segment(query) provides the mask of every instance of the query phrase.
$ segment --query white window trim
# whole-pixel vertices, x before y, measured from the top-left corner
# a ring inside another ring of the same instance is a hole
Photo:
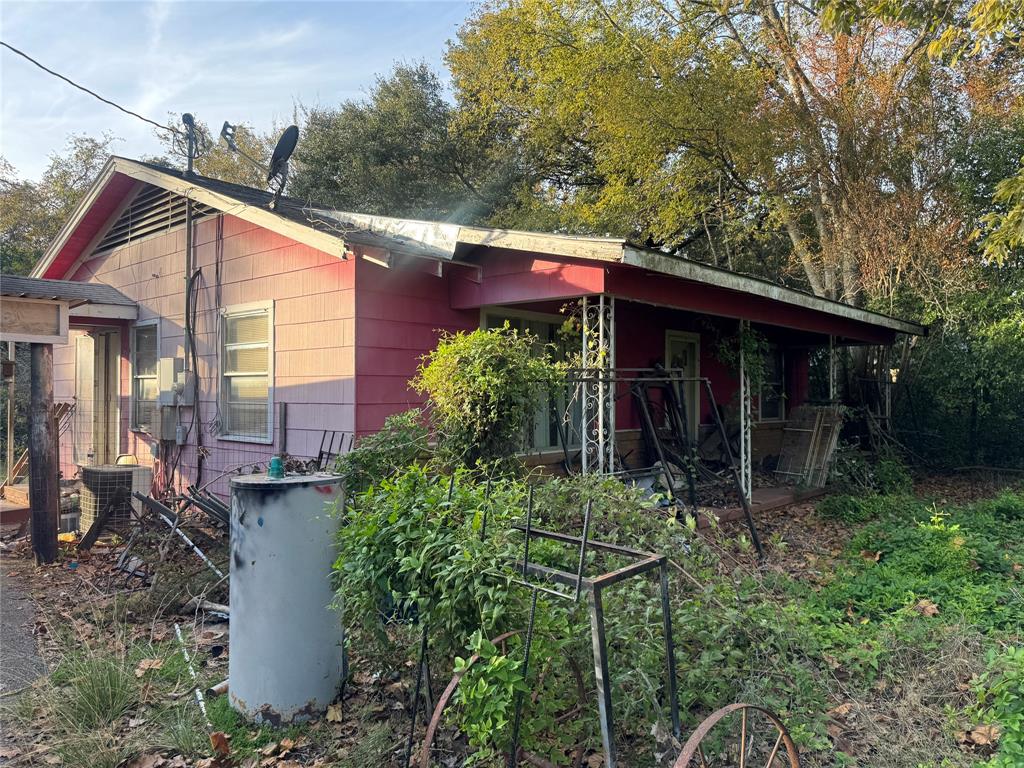
[[[265,445],[274,445],[274,423],[273,419],[275,396],[275,339],[274,300],[269,300],[228,306],[221,309],[219,320],[220,326],[218,335],[217,350],[218,369],[217,373],[218,403],[222,413],[226,412],[224,377],[224,349],[225,345],[224,322],[227,317],[249,314],[266,311],[268,320],[268,391],[267,416],[268,434],[264,437],[257,437],[242,435],[235,435],[225,432],[218,435],[217,440]]]
[[[786,376],[787,372],[786,357],[786,349],[780,345],[774,345],[780,355],[781,365],[780,396],[780,408],[781,412],[779,416],[768,417],[762,416],[762,397],[764,386],[764,382],[761,383],[757,395],[757,408],[758,414],[757,423],[772,424],[779,424],[784,423],[787,419],[787,383]]]
[[[701,379],[701,345],[700,334],[695,332],[667,329],[665,333],[664,364],[667,369],[669,363],[671,340],[677,339],[695,343],[695,367],[694,378]],[[697,408],[691,408],[687,415],[690,422],[691,440],[699,439],[700,432],[703,392],[701,382],[691,382],[691,398],[696,404]]]
[[[158,361],[160,357],[162,338],[160,317],[152,319],[137,321],[130,325],[129,364],[130,369],[129,390],[129,427],[130,431],[148,435],[153,434],[152,428],[148,429],[139,426],[136,422],[135,394],[136,390],[135,384],[136,378],[135,370],[136,362],[136,328],[154,326],[156,330],[156,355]],[[152,378],[157,379],[159,374],[154,374]],[[159,408],[157,416],[159,419]]]
[[[561,326],[565,323],[567,316],[562,314],[541,312],[520,309],[514,305],[487,305],[480,308],[479,328],[488,329],[487,315],[498,315],[508,318],[538,321]],[[559,455],[563,453],[560,438],[553,446],[545,447],[538,447],[532,446],[516,455],[524,457],[539,457]],[[577,450],[582,446],[578,443],[570,442],[566,449],[570,451]]]

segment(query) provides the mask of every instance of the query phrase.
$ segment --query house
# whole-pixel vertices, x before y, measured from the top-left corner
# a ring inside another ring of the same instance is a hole
[[[387,416],[422,402],[406,383],[442,333],[508,324],[571,347],[560,333],[568,309],[579,318],[581,348],[590,351],[574,397],[554,392],[539,408],[529,454],[535,464],[578,460],[588,470],[613,471],[651,461],[641,438],[641,412],[629,385],[661,364],[682,378],[691,439],[699,440],[714,426],[716,413],[742,425],[740,449],[748,495],[751,463],[778,452],[790,412],[811,398],[812,371],[836,346],[892,344],[901,334],[923,334],[924,327],[616,239],[534,233],[369,216],[329,210],[285,196],[272,208],[272,194],[116,156],[111,160],[34,271],[32,277],[109,286],[120,297],[117,310],[69,311],[69,342],[54,349],[55,399],[75,407],[69,434],[62,437],[60,462],[64,478],[74,478],[83,465],[112,463],[124,454],[153,467],[158,488],[208,482],[223,494],[226,473],[266,461],[274,454],[314,458],[336,434],[361,436],[379,429]],[[719,346],[743,325],[757,329],[769,345],[759,391],[735,398],[746,377],[722,361]]]

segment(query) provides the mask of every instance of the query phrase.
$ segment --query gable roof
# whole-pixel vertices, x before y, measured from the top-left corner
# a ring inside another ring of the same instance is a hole
[[[88,193],[33,271],[32,277],[62,277],[81,255],[87,254],[114,222],[142,184],[153,185],[270,230],[340,258],[347,258],[353,245],[380,248],[396,255],[458,263],[457,252],[460,247],[499,248],[554,256],[617,263],[810,309],[903,333],[922,335],[928,330],[919,324],[863,309],[756,278],[631,243],[623,238],[560,235],[378,216],[334,210],[291,197],[281,197],[276,208],[271,209],[273,193],[184,172],[150,163],[112,156]]]

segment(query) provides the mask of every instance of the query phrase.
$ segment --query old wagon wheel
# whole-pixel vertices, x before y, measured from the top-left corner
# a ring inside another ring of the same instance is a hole
[[[719,709],[703,721],[688,739],[672,768],[800,768],[799,755],[793,740],[777,715],[761,707],[743,703],[735,703]]]
[[[464,676],[480,658],[478,654],[474,654],[468,660],[465,666],[455,674],[440,696],[434,709],[423,740],[417,763],[420,768],[430,768],[431,749],[436,739],[444,717],[444,713]],[[586,698],[586,691],[582,672],[578,664],[570,657],[568,661],[577,689],[577,700],[575,704],[556,718],[556,722],[561,723],[579,715],[585,706]],[[520,748],[518,752],[520,761],[541,768],[554,768],[553,764],[541,757],[530,753]],[[524,630],[513,630],[499,635],[491,640],[492,644],[501,648],[505,652],[509,640],[523,633]],[[578,768],[582,764],[584,749],[581,745],[574,750],[571,763],[574,768]],[[548,659],[538,678],[538,688],[542,687],[544,679],[550,667],[551,659]],[[539,688],[529,698],[535,703],[539,694]]]

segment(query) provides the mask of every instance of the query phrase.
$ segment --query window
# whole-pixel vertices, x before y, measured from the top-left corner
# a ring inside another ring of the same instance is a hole
[[[765,355],[764,378],[762,382],[758,399],[759,409],[759,420],[764,421],[776,421],[785,419],[785,392],[784,357],[782,349],[776,345],[769,345]]]
[[[152,432],[158,416],[158,393],[157,370],[159,351],[159,327],[156,321],[145,324],[139,324],[133,327],[131,340],[132,360],[132,398],[131,425],[133,429]]]
[[[554,401],[549,393],[539,399],[528,435],[524,437],[524,448],[528,450],[552,450],[562,448],[558,430],[564,429],[568,448],[580,445],[580,433],[582,418],[579,398],[570,397],[571,391],[555,393]],[[523,332],[528,332],[538,339],[538,354],[549,345],[554,345],[554,359],[564,358],[567,352],[565,342],[558,334],[564,322],[559,318],[538,313],[514,312],[507,310],[486,311],[483,326],[487,329],[502,328],[507,321],[510,328]]]
[[[272,378],[273,332],[272,303],[226,308],[223,313],[222,340],[220,360],[221,380],[220,397],[221,401],[222,437],[257,442],[270,442],[272,438],[271,414],[272,402]]]

